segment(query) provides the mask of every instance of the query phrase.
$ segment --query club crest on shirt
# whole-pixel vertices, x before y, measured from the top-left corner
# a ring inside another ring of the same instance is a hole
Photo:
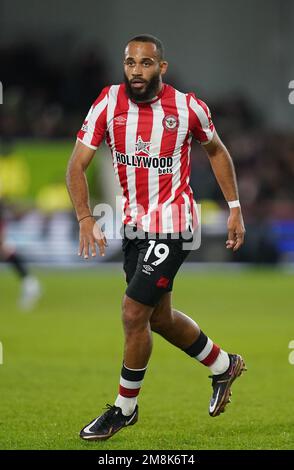
[[[137,138],[135,153],[136,155],[140,154],[144,153],[142,154],[150,155],[150,142],[144,142],[141,137],[142,136],[138,136],[138,140]]]
[[[176,116],[172,115],[166,115],[163,119],[162,123],[164,128],[169,131],[175,131],[179,126],[179,120]]]

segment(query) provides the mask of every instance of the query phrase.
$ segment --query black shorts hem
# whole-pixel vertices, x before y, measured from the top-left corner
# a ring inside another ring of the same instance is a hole
[[[172,289],[167,289],[161,292],[157,299],[154,299],[154,295],[152,299],[141,299],[143,298],[139,296],[141,295],[137,295],[132,292],[129,292],[128,287],[125,292],[126,295],[133,300],[144,305],[150,306],[151,307],[155,307],[165,293],[172,292]]]

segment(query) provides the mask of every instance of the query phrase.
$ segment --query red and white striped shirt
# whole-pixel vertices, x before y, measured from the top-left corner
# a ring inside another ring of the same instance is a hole
[[[197,226],[197,216],[193,199],[193,193],[189,183],[191,167],[190,161],[191,141],[193,136],[201,145],[210,142],[213,136],[214,128],[208,106],[192,93],[183,93],[164,83],[160,93],[153,101],[146,103],[137,103],[128,98],[124,84],[105,87],[90,109],[81,129],[77,135],[78,140],[90,148],[97,149],[105,136],[112,153],[114,170],[123,192],[123,223],[137,226],[146,232],[165,233],[173,233],[182,232]]]

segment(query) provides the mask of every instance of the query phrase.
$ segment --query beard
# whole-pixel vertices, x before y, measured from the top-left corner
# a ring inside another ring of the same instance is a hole
[[[146,85],[144,91],[131,87],[131,82],[124,73],[124,80],[126,88],[126,92],[129,98],[133,100],[138,102],[142,102],[151,101],[157,94],[159,90],[160,84],[160,74],[153,75],[153,77],[148,81],[143,80]]]

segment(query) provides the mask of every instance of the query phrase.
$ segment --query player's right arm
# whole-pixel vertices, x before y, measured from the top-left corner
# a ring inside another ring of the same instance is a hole
[[[110,87],[105,87],[100,94],[91,107],[81,128],[77,135],[77,141],[68,165],[66,178],[68,190],[74,207],[75,208],[80,227],[80,234],[79,257],[83,254],[86,260],[89,256],[89,246],[91,249],[92,256],[96,256],[96,245],[98,245],[100,255],[104,256],[105,253],[106,239],[99,226],[91,216],[92,213],[90,207],[88,186],[85,172],[93,158],[96,150],[103,140],[106,130],[106,114],[108,102],[108,92]]]
[[[77,140],[76,144],[68,164],[66,179],[67,186],[78,220],[81,220],[79,224],[80,228],[79,257],[83,254],[86,260],[89,256],[89,247],[91,250],[92,256],[96,256],[96,245],[98,245],[100,255],[104,257],[105,251],[105,246],[107,246],[105,237],[99,226],[91,215],[92,213],[90,208],[88,184],[85,172],[93,158],[95,153],[95,150],[83,144],[81,141]]]

